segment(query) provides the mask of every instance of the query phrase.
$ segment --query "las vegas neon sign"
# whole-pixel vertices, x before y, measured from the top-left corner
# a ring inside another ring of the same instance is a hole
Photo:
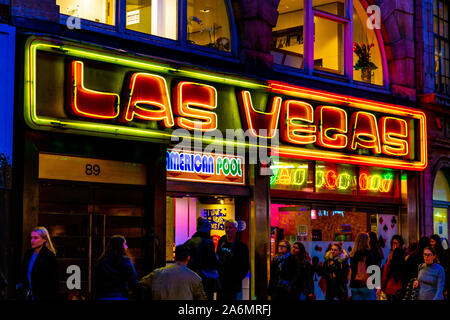
[[[400,169],[423,170],[426,166],[426,121],[424,113],[414,109],[293,86],[269,80],[267,85],[196,71],[185,70],[183,76],[192,80],[177,81],[170,89],[163,74],[170,74],[171,68],[145,60],[110,54],[80,45],[64,45],[64,54],[71,58],[66,79],[69,101],[68,109],[71,116],[66,119],[43,117],[37,113],[36,98],[36,54],[38,50],[51,51],[62,46],[42,39],[32,39],[28,43],[25,115],[28,124],[34,128],[63,127],[68,130],[91,132],[148,138],[166,138],[171,136],[169,129],[181,128],[191,131],[211,132],[218,128],[219,111],[218,98],[218,92],[213,83],[234,85],[243,129],[248,129],[249,134],[260,139],[271,139],[279,129],[283,144],[274,152],[286,157],[329,161],[362,165],[370,165]],[[84,63],[80,58],[123,65],[147,71],[136,71],[124,80],[124,95],[117,92],[101,92],[86,87],[84,79]],[[250,89],[263,90],[272,97],[265,111],[255,107]],[[148,130],[127,126],[135,120],[159,123],[159,130]],[[223,145],[236,143],[223,139]]]

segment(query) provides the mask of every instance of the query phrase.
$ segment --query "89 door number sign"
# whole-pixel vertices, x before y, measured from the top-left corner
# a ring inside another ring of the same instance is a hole
[[[93,176],[99,176],[101,171],[101,169],[99,165],[95,164],[94,165],[90,164],[86,164],[85,167],[85,174],[89,176],[95,175]]]
[[[271,315],[271,305],[223,305],[219,308],[215,307],[201,306],[190,306],[187,304],[184,306],[180,306],[178,309],[178,315],[200,315],[204,316],[208,318],[212,315],[216,315],[220,314],[225,316],[230,315],[245,315],[249,316],[256,315],[270,317]]]

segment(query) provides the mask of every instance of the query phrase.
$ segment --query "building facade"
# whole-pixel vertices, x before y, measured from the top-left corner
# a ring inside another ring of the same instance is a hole
[[[358,232],[376,231],[387,255],[391,236],[399,233],[409,244],[435,232],[448,239],[449,178],[450,153],[448,3],[442,0],[402,1],[332,0],[212,0],[117,0],[95,1],[72,0],[0,1],[1,92],[2,96],[0,139],[0,268],[9,281],[8,296],[13,298],[24,251],[28,248],[29,234],[34,226],[43,225],[49,229],[57,250],[61,291],[66,299],[94,296],[95,264],[111,235],[124,234],[139,276],[173,261],[174,246],[185,242],[194,233],[197,216],[209,218],[215,243],[224,234],[223,221],[229,218],[238,220],[241,239],[249,246],[251,266],[240,297],[244,299],[267,299],[271,260],[281,239],[303,242],[310,256],[322,259],[329,243],[340,240],[348,251]],[[73,264],[81,268],[81,288],[67,288],[67,268]]]

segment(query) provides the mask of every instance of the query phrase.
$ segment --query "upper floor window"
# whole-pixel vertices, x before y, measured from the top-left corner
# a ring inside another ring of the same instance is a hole
[[[281,0],[278,9],[279,15],[277,23],[272,32],[272,53],[276,64],[303,69],[309,73],[320,71],[346,76],[357,81],[364,81],[372,84],[383,85],[383,62],[377,35],[374,30],[367,27],[368,14],[358,0]]]
[[[449,7],[447,1],[435,0],[433,12],[434,18],[434,41],[435,63],[435,85],[436,91],[448,95],[450,94],[450,68],[449,64],[450,60],[449,51]]]
[[[143,33],[176,40],[177,39],[178,19],[177,20],[178,5],[177,0],[126,0],[126,29]]]
[[[230,19],[228,11],[227,0],[57,0],[56,2],[60,7],[60,13],[107,25],[114,25],[122,23],[122,26],[117,26],[119,30],[124,30],[128,33],[138,33],[142,36],[149,35],[180,41],[181,45],[193,44],[223,51],[231,51],[231,36]],[[115,16],[122,17],[124,22],[117,22]],[[180,30],[179,25],[182,25],[185,31]],[[182,14],[180,8],[186,8]]]

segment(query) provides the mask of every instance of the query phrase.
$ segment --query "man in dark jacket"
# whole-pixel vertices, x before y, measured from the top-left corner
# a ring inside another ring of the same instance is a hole
[[[219,265],[215,252],[214,243],[210,238],[211,224],[207,219],[200,217],[197,220],[197,232],[184,244],[189,248],[190,256],[190,260],[186,266],[198,274],[202,279],[203,284],[208,300],[213,300],[214,292],[217,292],[219,287],[218,271]]]
[[[226,235],[220,238],[217,249],[217,255],[220,263],[219,272],[221,287],[219,294],[219,299],[224,300],[236,300],[238,294],[242,288],[242,281],[248,273],[249,267],[249,253],[247,245],[238,239],[236,238],[237,228],[238,226],[236,220],[227,220],[225,223],[225,231]]]

